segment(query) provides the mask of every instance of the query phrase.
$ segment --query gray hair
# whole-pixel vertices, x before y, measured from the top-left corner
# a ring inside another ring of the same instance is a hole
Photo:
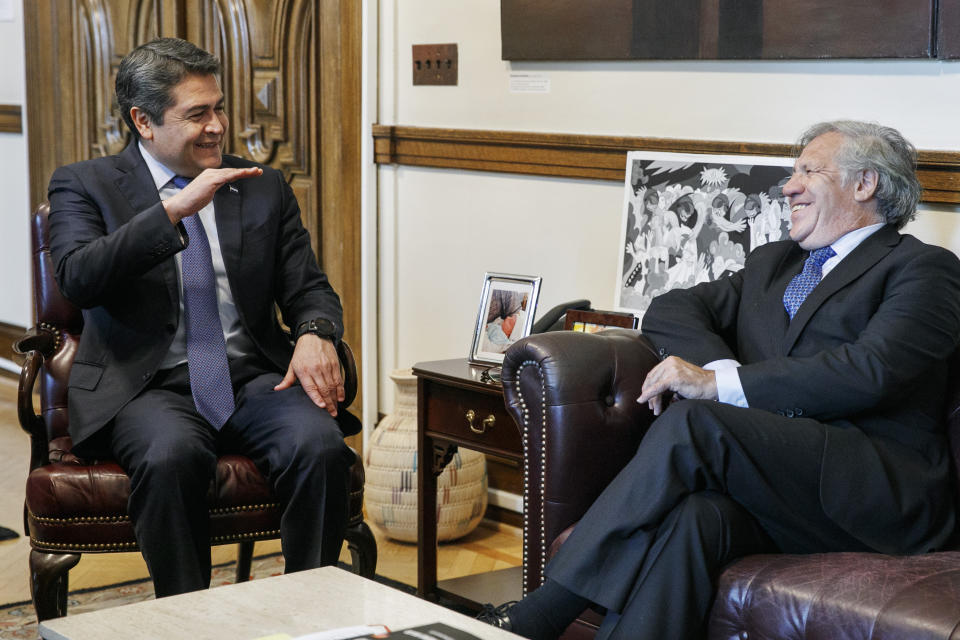
[[[875,195],[878,213],[886,222],[900,228],[915,217],[922,189],[916,174],[917,152],[913,145],[897,130],[874,123],[844,120],[814,124],[798,140],[798,152],[817,137],[832,132],[840,133],[845,138],[836,154],[835,160],[843,175],[843,184],[847,184],[856,179],[858,173],[865,170],[875,170],[879,176]]]
[[[172,103],[171,89],[178,84],[189,74],[218,74],[221,69],[220,62],[215,56],[187,41],[176,38],[159,38],[137,47],[121,60],[116,79],[115,88],[117,105],[125,122],[135,137],[139,139],[139,134],[130,115],[131,108],[135,106],[144,111],[152,123],[163,125],[163,113]]]

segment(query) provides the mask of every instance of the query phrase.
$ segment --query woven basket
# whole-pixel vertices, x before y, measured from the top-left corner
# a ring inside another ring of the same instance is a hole
[[[390,538],[414,543],[417,539],[417,381],[410,369],[399,369],[389,374],[397,387],[395,410],[378,424],[365,448],[364,458],[366,478],[364,489],[367,517],[385,531]],[[487,506],[487,482],[485,455],[472,450],[460,448],[437,480],[438,540],[445,541],[456,539],[469,533],[480,523]]]

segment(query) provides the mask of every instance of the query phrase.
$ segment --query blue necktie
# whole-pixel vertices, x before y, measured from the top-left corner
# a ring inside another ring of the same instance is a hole
[[[192,393],[198,412],[218,431],[233,413],[235,406],[226,349],[226,345],[217,304],[216,283],[209,242],[198,213],[187,217],[182,220],[190,241],[181,254],[182,278],[188,365]],[[176,175],[171,181],[182,190],[191,180]]]
[[[829,245],[812,251],[806,260],[802,272],[796,275],[787,286],[783,298],[784,306],[791,320],[807,297],[819,283],[822,277],[822,265],[837,254]]]

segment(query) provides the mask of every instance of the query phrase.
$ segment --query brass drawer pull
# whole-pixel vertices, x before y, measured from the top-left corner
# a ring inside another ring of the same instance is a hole
[[[465,417],[472,432],[479,434],[485,433],[487,429],[491,429],[495,424],[496,420],[495,416],[491,414],[482,420],[482,426],[478,428],[474,426],[473,422],[476,417],[476,413],[471,409],[465,413]]]

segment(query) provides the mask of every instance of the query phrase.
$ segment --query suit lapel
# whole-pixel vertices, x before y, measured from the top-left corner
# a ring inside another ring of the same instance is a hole
[[[241,188],[242,190],[242,181],[225,185],[218,190],[214,196],[215,215],[221,251],[228,277],[239,272],[242,252]]]
[[[154,205],[160,201],[159,194],[149,169],[140,154],[137,142],[132,142],[117,157],[117,167],[119,174],[115,182],[122,195],[126,198],[130,205],[130,217]]]
[[[159,194],[151,173],[140,152],[138,144],[135,140],[125,148],[117,157],[117,166],[119,174],[115,182],[119,191],[127,200],[130,206],[128,219],[160,202]],[[167,288],[172,309],[179,309],[179,285],[174,261],[170,259],[164,261],[158,265]]]
[[[761,307],[772,310],[770,314],[764,321],[764,325],[769,327],[769,339],[768,348],[773,350],[766,352],[781,356],[785,356],[783,336],[789,331],[790,321],[783,306],[783,294],[788,284],[796,274],[800,272],[806,253],[802,251],[796,243],[791,242],[791,249],[783,254],[776,268],[764,301]]]
[[[795,344],[806,325],[823,304],[835,293],[853,282],[883,258],[896,246],[900,238],[899,234],[893,226],[887,225],[866,239],[849,255],[824,277],[803,303],[790,323],[784,338],[784,354],[789,353]]]

